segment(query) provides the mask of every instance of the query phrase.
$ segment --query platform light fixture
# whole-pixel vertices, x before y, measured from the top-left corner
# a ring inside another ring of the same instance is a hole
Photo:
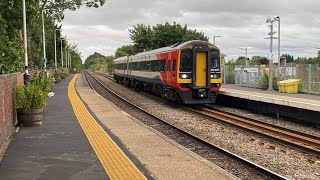
[[[249,64],[247,55],[248,49],[253,48],[251,47],[240,47],[240,49],[245,50],[246,56],[245,55],[246,61],[246,66],[250,65]]]
[[[219,35],[214,35],[213,38],[213,43],[215,46],[215,39],[219,37],[223,37]]]

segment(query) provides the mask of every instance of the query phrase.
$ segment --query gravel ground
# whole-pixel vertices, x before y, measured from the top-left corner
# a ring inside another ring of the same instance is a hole
[[[194,114],[173,105],[169,102],[161,100],[158,98],[147,96],[143,93],[133,90],[100,76],[96,76],[110,88],[119,94],[132,102],[157,116],[162,118],[179,127],[211,143],[219,146],[239,155],[271,170],[292,179],[320,179],[320,165],[313,165],[305,159],[302,158],[304,154],[300,152],[281,145],[235,127],[217,122]],[[312,134],[320,136],[319,130],[314,129],[292,123],[271,118],[246,112],[241,110],[236,110],[229,108],[223,108],[231,112],[237,112],[251,118],[256,118],[273,123]],[[276,148],[269,147],[271,146]]]

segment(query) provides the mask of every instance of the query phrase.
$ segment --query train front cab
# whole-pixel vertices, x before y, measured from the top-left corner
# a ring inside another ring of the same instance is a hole
[[[221,62],[220,50],[214,46],[207,44],[199,44],[197,45],[190,45],[181,49],[179,53],[179,59],[178,63],[179,71],[179,75],[177,79],[181,90],[178,91],[181,99],[184,104],[196,104],[215,103],[218,91],[221,86],[222,79],[220,66]]]

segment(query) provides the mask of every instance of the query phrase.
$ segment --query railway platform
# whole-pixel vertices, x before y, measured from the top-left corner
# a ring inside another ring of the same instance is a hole
[[[125,113],[90,89],[81,74],[73,76],[71,74],[68,78],[56,85],[54,89],[55,95],[49,99],[48,104],[45,110],[43,126],[29,128],[23,127],[15,134],[3,159],[0,163],[0,179],[237,179],[237,178],[215,165],[185,149],[154,130],[145,126],[129,115]]]
[[[279,117],[286,117],[307,123],[315,124],[316,126],[320,126],[320,121],[319,123],[318,117],[320,113],[320,96],[318,95],[305,94],[301,93],[293,94],[281,93],[277,91],[271,91],[254,88],[242,87],[228,84],[221,87],[219,94],[223,96],[220,98],[219,102],[223,104],[240,107],[262,113],[273,114]],[[227,101],[229,102],[222,102]]]

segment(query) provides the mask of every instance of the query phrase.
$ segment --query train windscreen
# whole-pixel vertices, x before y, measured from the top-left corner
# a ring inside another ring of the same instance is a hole
[[[179,71],[182,72],[190,72],[192,71],[193,61],[193,50],[191,49],[182,49],[181,52],[180,60],[180,64]]]
[[[212,49],[211,52],[211,59],[210,57],[211,65],[211,69],[220,69],[220,57],[219,50],[215,49]]]

